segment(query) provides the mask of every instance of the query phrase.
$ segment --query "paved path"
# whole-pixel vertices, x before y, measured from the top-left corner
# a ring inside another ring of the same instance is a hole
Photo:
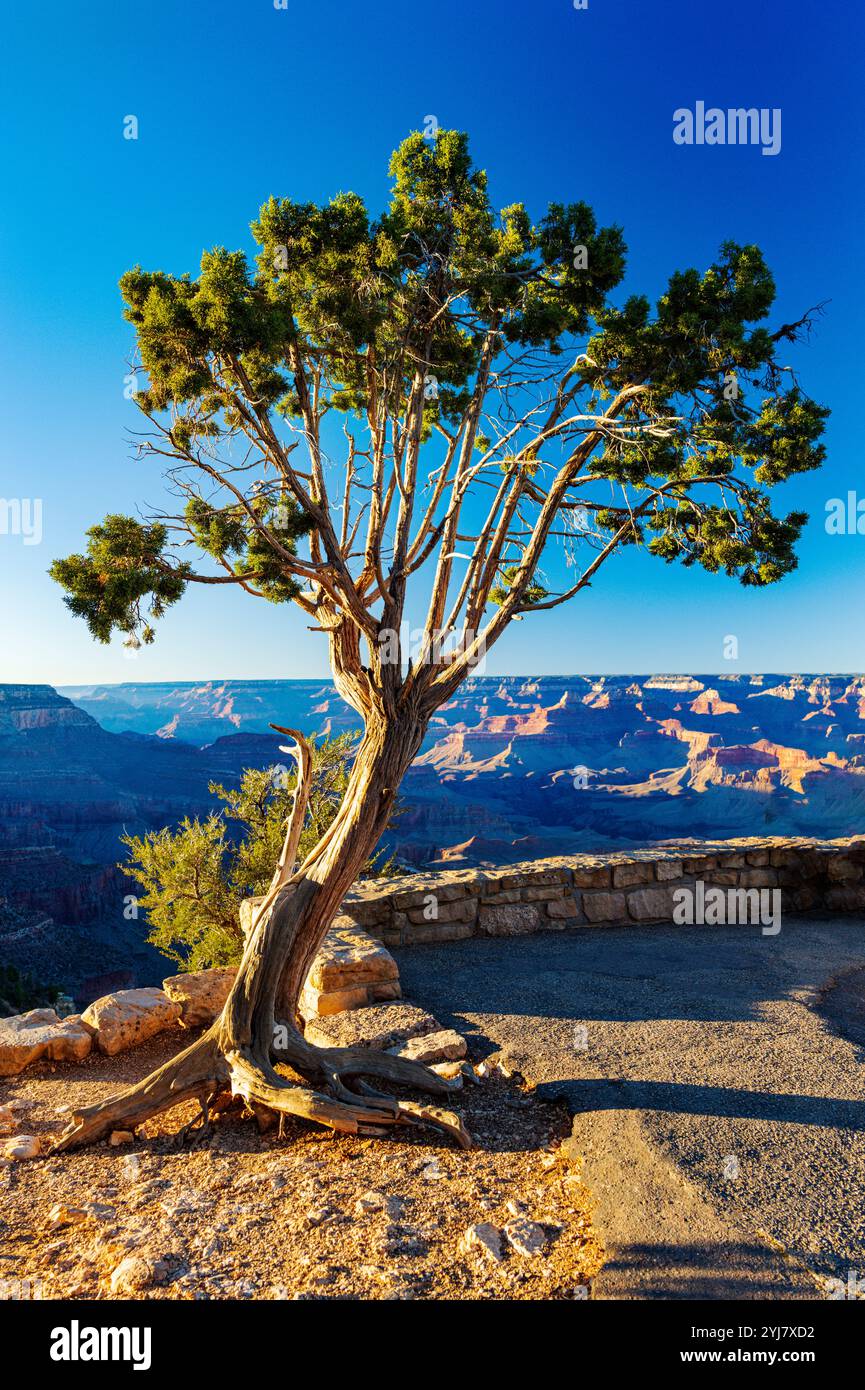
[[[865,966],[865,918],[829,922],[787,921],[777,937],[762,936],[757,928],[597,928],[503,940],[480,939],[397,951],[404,993],[475,1037],[478,1051],[503,1050],[543,1094],[565,1096],[574,1114],[574,1145],[585,1157],[584,1173],[596,1196],[610,1257],[596,1297],[822,1297],[816,1276],[847,1279],[850,1269],[865,1275],[865,1049],[838,1033],[817,1008],[819,989],[851,968]]]

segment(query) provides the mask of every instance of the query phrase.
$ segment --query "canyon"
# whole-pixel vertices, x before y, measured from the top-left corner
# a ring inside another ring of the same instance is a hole
[[[865,790],[865,677],[858,675],[711,675],[488,677],[471,678],[435,716],[419,756],[403,783],[403,810],[389,844],[407,865],[504,863],[537,855],[627,847],[671,839],[715,839],[757,833],[827,837],[855,834],[862,826]],[[66,688],[63,693],[107,729],[208,746],[262,733],[270,720],[322,733],[356,727],[356,718],[326,681],[225,681],[199,683]]]
[[[437,713],[402,789],[400,813],[386,839],[401,869],[437,870],[504,865],[543,857],[762,835],[831,838],[861,834],[865,820],[865,675],[711,675],[474,677]],[[80,993],[155,979],[164,963],[145,942],[146,924],[135,916],[131,885],[120,868],[120,834],[170,825],[212,809],[209,781],[233,782],[247,766],[267,767],[283,759],[269,722],[298,727],[313,735],[355,729],[358,720],[326,680],[218,680],[63,687],[0,684],[0,957],[22,968],[48,972]]]

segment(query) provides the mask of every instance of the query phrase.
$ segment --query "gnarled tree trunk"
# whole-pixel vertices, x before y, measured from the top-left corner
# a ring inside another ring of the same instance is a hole
[[[422,1065],[365,1048],[317,1048],[305,1041],[299,1026],[298,1002],[306,977],[336,912],[386,827],[400,781],[420,746],[426,723],[415,716],[392,720],[370,715],[336,819],[298,871],[281,885],[251,931],[235,980],[219,1019],[187,1049],[141,1082],[117,1096],[78,1112],[55,1146],[59,1150],[100,1139],[115,1129],[135,1127],[150,1117],[192,1097],[198,1100],[206,1119],[213,1098],[226,1089],[243,1096],[252,1108],[304,1116],[341,1131],[380,1134],[389,1125],[427,1123],[447,1131],[466,1147],[470,1141],[458,1118],[449,1112],[384,1095],[359,1078],[367,1076],[443,1095],[457,1086]],[[315,1089],[288,1079],[274,1069],[282,1061]]]

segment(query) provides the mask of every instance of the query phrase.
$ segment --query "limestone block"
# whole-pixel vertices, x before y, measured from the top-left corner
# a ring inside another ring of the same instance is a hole
[[[481,907],[479,919],[480,932],[492,936],[512,936],[526,934],[538,931],[540,924],[540,913],[535,905],[527,903],[490,907]]]
[[[58,1061],[79,1061],[88,1055],[92,1046],[92,1032],[75,1016],[61,1020],[52,1008],[41,1008],[19,1015],[0,1019],[0,1076],[15,1075],[40,1058]]]
[[[179,974],[166,978],[163,982],[163,989],[170,999],[179,1005],[181,1010],[181,1023],[188,1028],[194,1028],[210,1024],[221,1012],[236,974],[236,968],[226,967]]]
[[[83,1022],[96,1033],[96,1043],[100,1050],[109,1055],[114,1055],[137,1045],[149,1038],[174,1026],[181,1018],[181,1006],[169,998],[161,989],[143,988],[120,991],[104,996],[90,1004],[81,1016]]]
[[[584,893],[582,904],[585,915],[592,922],[608,922],[621,921],[627,919],[627,911],[626,900],[624,892],[598,892]]]

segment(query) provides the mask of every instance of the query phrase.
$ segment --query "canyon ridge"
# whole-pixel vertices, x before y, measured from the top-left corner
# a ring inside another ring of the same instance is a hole
[[[475,677],[439,712],[401,790],[401,813],[388,836],[388,847],[405,869],[499,865],[546,856],[762,835],[849,836],[861,829],[865,811],[865,675],[714,675]],[[0,685],[0,946],[6,961],[87,993],[97,984],[153,983],[163,972],[164,960],[144,942],[146,926],[129,913],[132,886],[121,870],[120,834],[158,828],[213,809],[208,782],[233,783],[245,767],[268,767],[284,760],[269,722],[298,727],[308,734],[336,733],[356,727],[357,719],[326,680],[222,681],[75,686]]]

